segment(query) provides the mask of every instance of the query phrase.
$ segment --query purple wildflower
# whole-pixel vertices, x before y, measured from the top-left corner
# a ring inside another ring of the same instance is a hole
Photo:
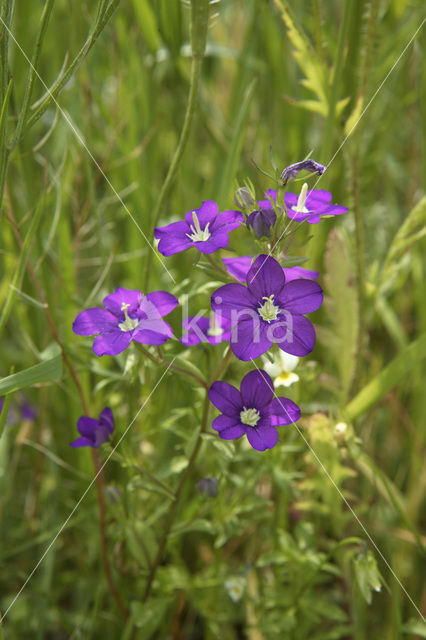
[[[311,159],[308,159],[303,161],[292,164],[285,168],[281,174],[281,181],[285,186],[289,181],[293,179],[303,170],[319,175],[323,174],[327,167]]]
[[[164,227],[154,229],[155,238],[159,239],[158,251],[166,256],[181,252],[194,246],[202,253],[209,254],[227,246],[229,242],[228,234],[242,224],[245,220],[239,211],[226,211],[219,213],[217,204],[212,201],[204,201],[201,207],[186,214],[184,221],[174,222]]]
[[[130,290],[119,287],[113,293],[105,297],[103,303],[105,308],[100,307],[87,309],[79,314],[74,321],[73,330],[76,334],[86,336],[98,334],[93,343],[93,351],[97,356],[108,355],[116,355],[124,351],[129,345],[132,340],[149,345],[161,345],[174,335],[169,324],[160,318],[168,314],[178,305],[178,300],[168,292],[158,291],[150,293],[145,296],[137,290]]]
[[[203,342],[208,342],[213,345],[217,344],[221,342],[230,340],[231,321],[227,318],[224,318],[217,314],[212,313],[210,317],[201,316],[199,315],[187,318],[183,321],[182,326],[187,333],[180,338],[181,342],[186,346],[193,346]]]
[[[304,356],[311,352],[315,343],[315,331],[313,325],[303,314],[313,312],[321,306],[323,298],[322,289],[318,283],[305,279],[297,279],[287,284],[282,267],[273,257],[260,254],[249,269],[246,281],[247,287],[237,283],[226,284],[214,292],[211,299],[211,304],[214,311],[231,320],[231,348],[235,356],[244,361],[256,358],[265,353],[275,341],[283,351],[298,356]]]
[[[276,427],[288,425],[297,421],[300,417],[300,409],[295,403],[284,397],[274,399],[274,385],[269,375],[264,370],[255,370],[248,373],[241,382],[240,391],[233,386],[225,382],[219,381],[214,382],[209,390],[209,399],[221,413],[212,423],[212,428],[219,432],[219,436],[223,439],[236,439],[246,434],[250,444],[255,450],[262,451],[273,448],[277,444],[278,434]]]
[[[108,406],[101,412],[98,420],[87,416],[80,417],[77,423],[77,429],[82,436],[73,441],[70,446],[74,448],[88,446],[97,448],[103,443],[108,441],[114,430],[114,420],[112,411]]]
[[[288,192],[285,193],[284,199],[287,210],[288,217],[298,222],[302,222],[306,220],[311,224],[317,224],[323,216],[329,216],[340,215],[346,212],[348,208],[343,206],[330,204],[332,197],[330,192],[323,190],[308,190],[307,183],[304,183],[299,195]],[[276,200],[277,195],[277,191],[273,190],[268,190],[265,194]]]
[[[223,258],[222,260],[228,272],[234,277],[241,282],[245,282],[253,259],[251,256],[241,256],[234,258]],[[286,283],[300,278],[304,278],[314,280],[319,277],[319,272],[306,269],[300,266],[283,268],[284,276],[285,274]]]

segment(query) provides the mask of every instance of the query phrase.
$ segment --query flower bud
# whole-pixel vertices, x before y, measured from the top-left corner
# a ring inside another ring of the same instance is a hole
[[[304,170],[318,175],[322,175],[327,167],[311,159],[308,159],[303,161],[292,164],[285,168],[281,174],[280,178],[284,186],[298,175],[300,171]]]
[[[270,230],[274,225],[276,221],[276,212],[272,209],[263,209],[252,212],[247,218],[246,223],[248,229],[252,228],[254,233],[258,238],[265,237],[270,237]]]
[[[340,445],[345,443],[348,427],[347,423],[341,422],[340,422],[335,425],[334,430],[334,437],[337,443]]]
[[[247,187],[240,187],[235,191],[234,196],[234,201],[237,206],[241,209],[251,209],[256,205],[249,190]]]

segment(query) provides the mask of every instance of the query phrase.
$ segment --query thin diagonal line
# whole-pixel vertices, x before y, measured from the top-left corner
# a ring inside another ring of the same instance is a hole
[[[359,117],[343,140],[342,142],[332,157],[327,165],[327,169],[328,169],[347,141],[358,124],[365,114],[369,107],[383,87],[385,83],[400,61],[403,56],[418,34],[426,21],[426,17],[425,17],[400,54],[386,75],[361,113]],[[282,238],[286,231],[287,227],[286,227],[278,239],[268,253],[268,257],[270,257],[272,253]],[[266,257],[265,259],[252,279],[252,281],[263,267],[266,261]],[[315,189],[316,186],[321,179],[323,174],[318,177],[311,189]],[[307,203],[309,199],[309,194],[306,199]]]
[[[384,562],[415,609],[425,623],[426,623],[426,619],[423,615],[398,577],[387,560],[366,528],[338,486],[324,465],[319,457],[306,438],[301,430],[295,422],[292,423],[320,466],[322,470],[330,481],[349,510]],[[274,387],[272,389],[274,396],[278,401],[280,405],[290,420],[292,420],[288,412],[278,396],[276,395]],[[262,376],[267,385],[271,388],[270,383],[264,375],[265,372],[259,368],[253,359],[251,361]]]
[[[89,156],[102,176],[137,228],[173,282],[177,282],[167,268],[165,264],[158,254],[129,209],[105,173],[92,153],[81,135],[73,123],[70,117],[62,108],[34,66],[24,50],[16,39],[12,32],[0,16],[1,21],[16,45],[24,57],[55,104],[57,108],[71,129],[74,134]]]
[[[176,358],[175,356],[171,362],[170,362],[158,381],[122,435],[117,443],[113,448],[104,462],[76,504],[69,515],[63,523],[56,534],[43,553],[41,557],[32,570],[16,595],[0,619],[0,625],[29,582],[68,523],[101,473],[118,447],[141,412],[144,408],[170,368]]]

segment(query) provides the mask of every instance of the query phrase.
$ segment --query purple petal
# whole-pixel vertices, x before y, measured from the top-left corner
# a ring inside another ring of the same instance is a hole
[[[274,327],[272,336],[280,349],[290,354],[298,356],[303,356],[307,355],[312,351],[315,344],[315,330],[311,322],[305,317],[301,315],[292,315],[292,322],[287,323],[287,326],[277,323]]]
[[[170,224],[164,227],[154,229],[154,235],[159,241],[158,249],[161,254],[167,257],[185,250],[193,246],[193,242],[188,238],[186,234],[190,233],[190,229],[186,222],[182,221],[178,221]]]
[[[332,205],[332,204],[323,208],[320,212],[322,216],[326,216],[339,215],[344,214],[347,210],[348,212],[348,208],[340,205]]]
[[[217,381],[213,383],[208,392],[209,398],[213,405],[223,413],[228,416],[239,416],[239,414],[242,409],[242,402],[240,393],[234,386],[222,381]]]
[[[257,315],[256,309],[257,301],[250,293],[246,287],[237,283],[231,283],[223,286],[218,289],[212,294],[211,301],[212,309],[216,312],[220,313],[222,317],[227,318],[235,322],[240,318]]]
[[[274,386],[271,378],[264,370],[253,370],[246,375],[242,380],[240,389],[243,405],[247,408],[254,408],[259,409],[271,403],[274,393]]]
[[[264,297],[268,297],[272,294],[278,295],[285,283],[285,278],[283,270],[280,264],[273,257],[262,254],[256,258],[247,275],[247,286],[249,290],[256,298],[259,302]]]
[[[81,435],[94,440],[94,435],[99,423],[96,419],[87,416],[83,416],[78,419],[77,426],[78,431]]]
[[[198,241],[194,243],[194,246],[201,252],[205,254],[210,254],[215,252],[222,248],[225,248],[229,243],[229,238],[226,232],[222,232],[222,230],[218,230],[220,231],[213,232],[209,239],[204,241]]]
[[[238,280],[245,283],[246,279],[252,260],[252,256],[241,256],[243,257],[231,258],[223,258],[222,260],[228,272]]]
[[[309,211],[305,213],[297,212],[296,212],[289,208],[287,214],[289,218],[297,222],[302,222],[306,220],[310,220],[312,218],[316,219],[316,218],[320,216],[314,215]]]
[[[114,421],[113,414],[111,408],[107,407],[103,409],[103,410],[100,414],[99,418],[99,422],[104,425],[107,430],[108,434],[112,434],[114,430]]]
[[[311,280],[299,279],[286,284],[281,292],[277,301],[282,308],[293,313],[303,314],[315,311],[320,307],[323,301],[323,296],[322,289],[319,284]]]
[[[177,307],[179,303],[177,299],[171,294],[165,291],[156,291],[146,295],[143,302],[147,301],[155,307],[157,311],[158,315],[154,316],[155,317],[162,317],[168,314],[172,311]],[[146,312],[148,317],[152,317],[146,310],[142,305],[143,310]]]
[[[117,327],[117,317],[108,311],[102,308],[90,308],[80,313],[75,319],[73,325],[73,330],[77,335],[88,336],[100,333],[111,332]]]
[[[240,424],[233,426],[224,429],[220,431],[219,436],[223,439],[230,440],[238,438],[245,434],[245,428]]]
[[[246,434],[250,444],[253,448],[259,451],[264,451],[264,450],[273,448],[277,444],[278,440],[278,434],[277,430],[273,427],[256,428],[250,427],[246,427]]]
[[[321,218],[322,217],[318,214],[314,214],[307,218],[308,223],[311,224],[317,224],[320,222]]]
[[[97,446],[93,443],[95,442],[85,437],[80,437],[75,440],[69,444],[69,446],[74,448],[88,446],[93,447]]]
[[[187,225],[193,226],[193,212],[195,211],[201,228],[204,229],[208,222],[210,224],[209,229],[210,231],[216,217],[218,214],[218,205],[213,201],[204,201],[202,205],[197,209],[192,210],[188,212],[185,216],[185,221]]]
[[[325,190],[316,189],[312,190],[308,190],[306,200],[306,208],[310,209],[315,207],[311,207],[312,203],[319,204],[323,205],[330,202],[332,198],[332,194]]]
[[[169,324],[165,321],[161,319],[153,319],[149,318],[140,320],[138,325],[136,329],[132,333],[131,338],[139,342],[141,341],[138,336],[142,332],[148,331],[154,333],[158,334],[163,335],[167,338],[173,338],[173,332]]]
[[[112,313],[116,316],[121,318],[123,314],[122,307],[123,304],[130,305],[127,310],[129,314],[137,310],[143,298],[143,294],[137,290],[129,290],[124,288],[118,287],[113,293],[105,297],[103,301],[104,306]]]
[[[273,399],[269,407],[271,425],[276,426],[283,426],[297,422],[300,418],[301,413],[299,407],[294,402],[287,398],[280,397]]]
[[[232,351],[236,357],[243,361],[255,359],[267,351],[272,346],[272,342],[267,335],[268,325],[262,321],[248,318],[240,321],[231,331],[231,347]]]
[[[108,355],[117,355],[125,350],[129,345],[131,341],[131,331],[123,332],[118,329],[118,330],[100,335],[95,338],[93,345],[93,351],[97,356]]]
[[[283,269],[285,274],[286,284],[294,280],[303,278],[310,279],[314,280],[319,277],[319,272],[310,270],[304,268],[299,266],[287,268]]]
[[[207,332],[210,326],[210,322],[209,318],[201,316],[193,316],[185,319],[182,324],[182,328],[188,332],[181,337],[180,341],[187,346],[193,346],[198,344],[201,342],[207,342],[208,340]]]
[[[239,415],[235,413],[235,416],[230,416],[222,414],[214,418],[212,425],[213,429],[219,432],[223,430],[240,424]]]
[[[219,231],[227,233],[237,228],[244,222],[244,218],[240,211],[237,211],[230,210],[219,213],[217,217],[213,223],[210,229],[215,232]]]

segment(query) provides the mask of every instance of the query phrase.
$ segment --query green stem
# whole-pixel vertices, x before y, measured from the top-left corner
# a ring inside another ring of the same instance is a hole
[[[3,101],[0,116],[0,211],[2,206],[6,182],[7,170],[10,154],[7,148],[6,139],[7,123],[8,105],[12,90],[13,80],[14,79],[10,78]]]
[[[156,228],[161,209],[168,194],[174,180],[188,140],[198,97],[201,75],[202,63],[204,55],[209,17],[209,0],[191,0],[191,35],[192,57],[189,95],[181,135],[155,207],[152,218],[152,227]],[[144,292],[148,290],[154,251],[150,251],[147,257],[144,282]]]
[[[175,500],[171,505],[169,510],[164,529],[163,535],[159,544],[156,556],[153,562],[151,569],[149,573],[142,600],[143,603],[148,599],[157,570],[162,560],[163,555],[174,520],[181,495],[187,479],[192,471],[195,462],[202,443],[202,436],[206,430],[209,410],[209,399],[207,390],[206,390],[203,408],[200,431],[186,468],[182,474],[177,488],[175,494]]]
[[[17,140],[21,139],[23,128],[26,121],[31,99],[33,87],[35,79],[38,74],[37,70],[42,44],[47,27],[54,2],[54,0],[46,0],[42,14],[37,38],[33,56],[30,64],[23,102],[14,136],[10,145],[12,149],[15,145]]]
[[[196,380],[202,387],[207,388],[209,386],[206,380],[205,380],[193,372],[188,370],[165,359],[160,352],[160,355],[157,357],[152,354],[140,344],[136,344],[137,349],[152,361],[156,363],[156,364],[160,364],[190,377]]]
[[[58,79],[50,89],[47,89],[47,94],[33,114],[27,121],[21,135],[36,123],[50,105],[51,103],[56,101],[56,97],[58,96],[62,89],[79,67],[98,38],[109,21],[119,4],[121,0],[113,0],[107,10],[99,11],[97,19],[91,33],[75,58],[66,70],[60,79]],[[101,0],[100,5],[101,7],[106,3]],[[19,140],[14,140],[14,144],[18,144]]]

